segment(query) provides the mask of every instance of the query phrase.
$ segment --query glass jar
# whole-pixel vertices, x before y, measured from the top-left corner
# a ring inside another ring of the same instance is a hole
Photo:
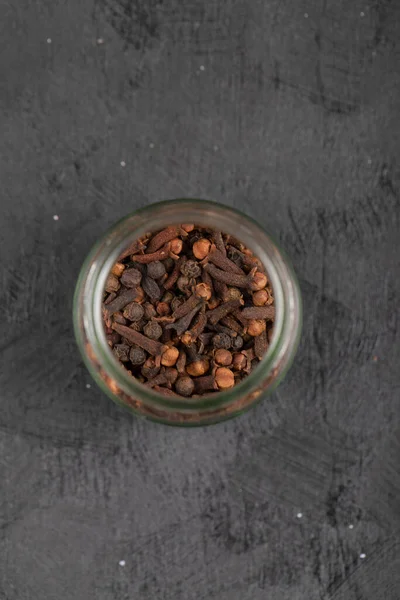
[[[298,345],[302,319],[300,291],[295,274],[286,256],[266,232],[251,218],[231,208],[212,202],[194,199],[179,199],[155,204],[139,210],[119,221],[97,242],[84,263],[79,276],[74,296],[74,324],[76,339],[85,363],[95,381],[114,401],[135,413],[159,422],[174,425],[201,425],[214,423],[240,414],[254,404],[265,394],[271,392],[284,377],[292,361]],[[131,242],[149,231],[155,231],[175,223],[193,223],[214,228],[233,235],[253,251],[264,264],[274,292],[276,311],[273,336],[267,352],[256,368],[246,378],[233,388],[213,395],[189,399],[163,396],[138,382],[117,361],[107,343],[102,320],[102,304],[103,292],[107,276],[120,253]]]

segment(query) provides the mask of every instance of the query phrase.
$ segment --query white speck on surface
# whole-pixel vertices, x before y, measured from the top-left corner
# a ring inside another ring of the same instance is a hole
[[[120,163],[121,167],[125,167],[126,166],[126,162],[125,161],[121,161]]]
[[[194,24],[194,28],[197,29],[200,27],[200,22],[195,22]]]
[[[306,18],[307,19],[309,15],[307,14],[309,13],[304,13],[304,18]]]
[[[59,216],[57,215],[53,215],[53,219],[54,221],[58,221],[59,220]]]
[[[372,56],[375,57],[377,53],[376,53],[375,49],[373,52],[372,50]]]
[[[366,558],[366,554],[365,553],[361,553],[360,556],[361,559],[365,559]]]
[[[97,40],[97,44],[100,45],[104,44],[104,39],[102,38],[98,38]]]
[[[200,65],[200,71],[204,71],[205,70],[205,66],[204,65]]]
[[[353,529],[354,527],[354,525],[353,524],[349,524],[348,527],[349,529]]]
[[[365,16],[365,13],[364,12],[360,12],[360,16],[363,17]]]
[[[303,517],[303,513],[300,512],[296,514],[297,518],[301,519]]]
[[[86,386],[87,389],[90,389],[91,388],[91,384],[87,383]]]
[[[51,38],[47,38],[47,40],[46,40],[48,44],[51,44],[52,43],[52,39]]]
[[[150,143],[149,146],[152,150],[154,147],[154,143]]]
[[[370,157],[367,161],[370,166],[372,164],[372,160]]]
[[[219,149],[218,145],[214,145],[213,149],[215,150],[213,151],[218,151]]]
[[[120,566],[122,567],[126,565],[126,561],[124,560],[120,560],[119,563]]]

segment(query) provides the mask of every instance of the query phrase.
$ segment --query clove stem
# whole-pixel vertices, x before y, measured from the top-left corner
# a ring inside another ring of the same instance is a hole
[[[124,326],[114,322],[112,325],[112,328],[119,333],[129,341],[145,350],[150,354],[154,356],[161,355],[165,348],[165,346],[156,340],[152,340],[144,335],[134,330],[129,327]]]

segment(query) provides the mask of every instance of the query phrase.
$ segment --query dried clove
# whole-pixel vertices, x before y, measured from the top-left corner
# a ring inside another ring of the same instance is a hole
[[[175,310],[172,315],[175,319],[179,319],[187,314],[201,302],[201,298],[194,294],[193,294]]]
[[[171,273],[168,278],[164,283],[164,288],[167,290],[171,289],[174,286],[178,279],[180,274],[180,269],[183,263],[185,262],[186,258],[185,256],[181,256],[176,262],[172,272]]]
[[[117,276],[112,273],[110,273],[107,278],[105,286],[105,290],[108,292],[116,292],[120,289],[121,285],[120,281]]]
[[[225,317],[230,313],[241,306],[243,304],[243,300],[237,299],[235,300],[231,300],[224,303],[219,306],[211,311],[207,311],[206,315],[210,324],[214,325],[221,319]]]
[[[202,308],[200,303],[189,312],[180,319],[173,323],[168,324],[165,328],[166,330],[171,329],[175,329],[178,336],[181,336],[190,326],[191,322],[196,314]]]
[[[259,335],[255,337],[254,344],[254,350],[255,354],[258,359],[261,359],[266,352],[268,348],[268,344],[266,330],[263,330]]]
[[[197,259],[202,260],[208,256],[211,246],[211,241],[206,238],[201,238],[195,242],[192,247],[192,250],[194,255]]]
[[[275,306],[261,306],[259,307],[255,306],[253,307],[249,307],[245,308],[241,311],[243,316],[244,317],[250,319],[255,319],[274,320],[275,316]]]
[[[235,273],[239,275],[245,276],[245,274],[240,267],[239,267],[233,262],[230,259],[214,246],[213,246],[207,256],[208,261],[209,261],[221,269],[226,271]]]
[[[170,244],[166,243],[161,249],[149,254],[137,255],[136,254],[134,258],[137,263],[147,264],[154,261],[158,261],[162,260],[167,257],[170,249]]]
[[[265,332],[266,328],[266,324],[265,320],[259,319],[250,319],[248,325],[247,332],[250,336],[255,337],[259,336],[261,333]]]
[[[111,302],[105,305],[105,311],[110,315],[117,312],[121,310],[131,302],[137,297],[137,292],[136,288],[130,288],[132,289],[127,289],[123,291]]]
[[[161,290],[155,280],[148,276],[146,276],[142,282],[142,288],[149,298],[153,303],[159,301],[162,295]]]
[[[171,226],[161,231],[157,234],[153,236],[147,247],[146,252],[147,254],[154,253],[167,243],[171,241],[178,236],[180,230],[179,226]]]
[[[112,328],[117,331],[121,335],[134,344],[139,346],[150,354],[154,356],[162,354],[163,348],[162,344],[154,340],[148,338],[140,333],[135,331],[128,327],[114,323]]]

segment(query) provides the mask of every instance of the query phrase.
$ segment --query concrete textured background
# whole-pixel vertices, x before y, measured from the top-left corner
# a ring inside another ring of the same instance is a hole
[[[5,0],[0,3],[0,127],[1,235],[0,510],[0,600],[398,600],[400,596],[400,406],[399,402],[400,192],[400,3],[396,0],[186,0]],[[304,294],[305,324],[301,346],[291,372],[275,394],[239,419],[208,428],[184,430],[155,425],[122,412],[93,386],[76,350],[71,325],[71,296],[82,260],[100,233],[124,214],[154,201],[181,196],[205,197],[243,209],[275,234],[292,257]]]

